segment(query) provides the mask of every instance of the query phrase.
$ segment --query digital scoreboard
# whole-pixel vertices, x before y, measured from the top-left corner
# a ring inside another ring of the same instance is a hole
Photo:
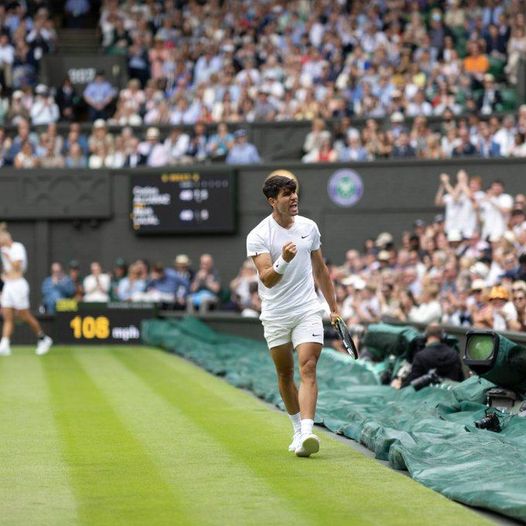
[[[236,171],[229,169],[205,169],[201,170],[174,171],[159,173],[139,173],[130,175],[131,199],[131,221],[133,230],[138,234],[151,234],[236,233]]]

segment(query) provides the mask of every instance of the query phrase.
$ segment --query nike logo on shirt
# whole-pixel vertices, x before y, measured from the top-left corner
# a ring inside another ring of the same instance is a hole
[[[301,236],[302,239],[304,239],[310,236],[306,235],[305,236]]]

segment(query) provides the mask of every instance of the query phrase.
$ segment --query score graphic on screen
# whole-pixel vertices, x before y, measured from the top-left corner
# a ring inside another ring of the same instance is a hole
[[[132,227],[137,234],[155,234],[159,233],[170,234],[195,233],[234,233],[236,228],[236,189],[235,172],[231,170],[205,170],[196,171],[185,171],[155,174],[134,174],[130,175],[131,197],[131,215]]]

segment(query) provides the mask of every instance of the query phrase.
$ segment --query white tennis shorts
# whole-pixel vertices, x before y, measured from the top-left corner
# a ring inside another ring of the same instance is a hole
[[[264,335],[269,349],[292,342],[294,348],[303,343],[318,343],[323,345],[324,341],[324,330],[321,312],[310,313],[293,316],[286,320],[271,320],[262,321],[264,329]]]
[[[22,310],[29,309],[30,304],[29,301],[29,283],[23,278],[5,281],[1,296],[1,306],[5,308],[12,308],[16,310]]]

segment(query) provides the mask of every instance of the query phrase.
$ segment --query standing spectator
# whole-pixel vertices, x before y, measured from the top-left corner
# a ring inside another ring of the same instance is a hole
[[[509,217],[513,204],[513,198],[508,194],[504,192],[504,183],[499,180],[495,180],[491,184],[480,204],[483,224],[482,233],[482,238],[491,242],[498,242],[506,230]]]
[[[56,101],[60,111],[60,115],[63,120],[72,121],[75,119],[77,106],[79,102],[79,98],[75,91],[71,80],[68,75],[64,80],[59,88],[58,88],[56,96]]]
[[[51,266],[51,275],[44,279],[42,286],[42,303],[47,313],[54,314],[56,307],[56,302],[61,299],[69,298],[73,298],[75,293],[75,286],[72,281],[71,278],[64,273],[62,265],[58,262],[54,262]]]
[[[84,280],[83,286],[85,292],[83,300],[86,302],[109,302],[110,282],[110,277],[108,273],[103,273],[102,268],[99,262],[93,262],[90,267],[91,273]]]
[[[35,90],[36,95],[30,110],[30,115],[33,126],[47,125],[58,121],[60,114],[59,109],[53,98],[49,93],[47,87],[40,83]]]
[[[88,105],[89,116],[90,120],[94,121],[98,119],[107,119],[110,115],[110,106],[116,95],[116,91],[105,77],[104,71],[98,70],[96,73],[95,79],[88,84],[85,89],[83,94],[85,100]]]
[[[207,311],[211,305],[216,305],[219,299],[218,295],[221,289],[221,284],[218,272],[215,268],[212,256],[208,254],[203,254],[200,258],[200,266],[191,284],[190,290],[191,292],[188,298],[187,308],[192,312],[196,307],[201,311]]]
[[[0,71],[2,74],[2,84],[7,88],[11,88],[13,83],[13,65],[15,57],[15,49],[9,41],[9,36],[5,33],[0,33]]]
[[[239,129],[234,132],[235,143],[232,147],[227,156],[226,161],[227,164],[256,164],[261,162],[261,159],[257,150],[256,146],[248,142],[247,141],[247,132],[243,129]]]
[[[91,9],[90,0],[67,0],[65,4],[64,9],[66,15],[66,19],[65,23],[66,27],[71,28],[81,28],[86,27],[86,16],[90,13]]]

